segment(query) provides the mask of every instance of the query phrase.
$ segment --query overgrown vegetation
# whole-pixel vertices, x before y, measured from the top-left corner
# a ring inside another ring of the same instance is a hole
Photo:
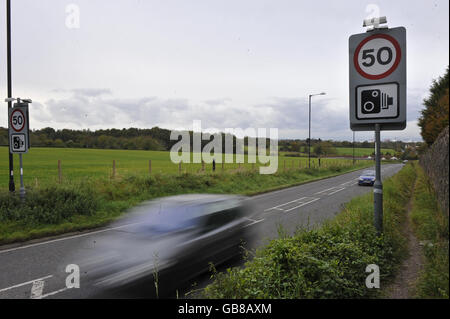
[[[338,165],[320,169],[291,169],[281,170],[275,175],[262,175],[256,170],[244,170],[232,173],[224,172],[195,174],[187,173],[177,175],[159,173],[151,175],[135,174],[119,175],[115,179],[103,178],[80,179],[75,181],[65,181],[60,185],[52,183],[41,186],[27,187],[27,197],[24,203],[20,201],[18,194],[11,196],[6,190],[0,191],[0,244],[91,228],[101,226],[117,218],[127,209],[145,200],[165,196],[188,193],[228,193],[249,195],[299,184],[309,181],[341,174],[356,169],[366,167],[372,163],[362,162],[354,166],[344,166]]]
[[[430,88],[430,96],[424,100],[424,104],[425,108],[421,111],[421,116],[419,119],[418,124],[421,129],[421,134],[423,139],[429,146],[432,145],[440,133],[444,128],[449,126],[449,67],[447,67],[445,74],[436,80],[434,80]]]
[[[416,293],[418,298],[449,298],[449,235],[448,216],[439,210],[434,192],[430,183],[424,171],[417,165],[417,171],[418,177],[415,186],[415,190],[413,200],[413,208],[411,212],[411,216],[414,230],[417,236],[422,241],[425,260],[425,265],[416,286]]]
[[[379,293],[377,289],[369,289],[365,287],[366,265],[375,264],[380,268],[382,286],[395,274],[398,264],[405,254],[406,244],[401,232],[401,226],[405,221],[407,203],[410,199],[415,179],[415,171],[413,165],[406,165],[399,173],[384,183],[384,232],[382,236],[377,236],[373,223],[373,195],[369,194],[352,200],[336,218],[318,229],[308,230],[299,230],[291,237],[283,236],[270,242],[268,246],[257,250],[254,258],[246,263],[244,268],[229,268],[226,273],[214,273],[215,281],[203,290],[203,297],[210,298],[365,298],[376,297]]]

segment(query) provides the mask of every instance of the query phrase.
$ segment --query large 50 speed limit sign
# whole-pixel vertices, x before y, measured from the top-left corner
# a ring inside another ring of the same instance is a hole
[[[9,110],[9,141],[10,149],[11,153],[24,153],[28,152],[29,144],[29,134],[28,111],[28,107],[15,107]]]
[[[377,34],[372,36],[371,36],[360,42],[354,54],[354,64],[356,69],[360,75],[368,79],[375,80],[382,79],[394,72],[398,66],[401,60],[402,54],[400,46],[396,39],[386,34]]]
[[[382,130],[403,130],[406,126],[406,30],[402,27],[390,29],[379,29],[365,33],[352,35],[349,40],[350,92],[350,124],[352,130],[374,130],[375,124],[380,124]]]

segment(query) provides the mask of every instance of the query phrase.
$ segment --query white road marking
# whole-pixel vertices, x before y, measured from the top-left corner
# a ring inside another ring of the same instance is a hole
[[[337,189],[337,190],[330,193],[327,195],[332,195],[345,189],[346,188],[341,188]]]
[[[320,198],[307,197],[303,197],[298,199],[279,205],[265,210],[265,211],[276,210],[287,212],[291,211],[295,209],[306,205],[316,201],[320,199]],[[285,209],[281,207],[286,206],[293,203],[298,203],[301,205],[298,205],[292,208],[286,209]],[[306,202],[303,201],[307,200],[306,201]]]
[[[41,298],[38,299],[42,299],[50,296],[55,295],[59,293],[63,292],[69,289],[70,288],[62,288],[62,289],[52,292],[46,294],[39,297]]]
[[[308,202],[304,203],[303,203],[300,205],[290,209],[284,211],[286,212],[286,213],[298,208],[299,208],[306,205],[316,201],[319,200],[320,200],[320,198],[316,198]]]
[[[45,281],[41,280],[40,280],[33,282],[33,284],[31,290],[31,299],[40,299],[42,295],[45,283]]]
[[[265,219],[258,220],[254,220],[249,218],[244,218],[246,219],[250,221],[251,221],[251,223],[243,227],[244,228],[248,227],[261,222],[265,220]]]
[[[339,185],[343,186],[350,186],[357,183],[355,182],[360,178],[356,178],[352,180],[341,184]]]
[[[84,237],[92,235],[109,231],[124,228],[130,226],[140,224],[138,223],[131,223],[133,224],[129,224],[116,227],[110,228],[105,229],[91,232],[78,235],[75,235],[71,236],[43,242],[18,247],[4,250],[0,250],[0,254],[1,254],[13,251],[20,250],[24,249],[38,246],[52,243],[62,241],[68,240],[76,238]]]
[[[42,281],[49,278],[53,277],[53,275],[49,275],[44,277],[35,279],[30,281],[19,284],[9,287],[1,289],[0,288],[0,293],[23,286],[30,284],[32,284],[37,281]]]
[[[331,190],[336,188],[337,187],[332,187],[318,192],[316,193],[315,194],[315,195],[324,193]]]
[[[276,209],[280,210],[284,210],[282,209],[278,209],[279,207],[287,205],[291,203],[298,202],[306,198],[307,197],[303,197],[292,201],[281,204],[271,208],[264,210],[267,211]]]
[[[326,195],[332,195],[336,193],[345,189],[345,187],[333,187],[328,189],[315,193],[315,195],[322,194],[323,194],[327,193]],[[331,191],[332,192],[328,193],[327,192]]]

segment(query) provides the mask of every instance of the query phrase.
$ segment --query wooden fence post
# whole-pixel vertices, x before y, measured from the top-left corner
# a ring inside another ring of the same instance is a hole
[[[58,160],[58,180],[60,185],[62,182],[62,171],[61,164],[61,160]]]
[[[117,161],[113,160],[113,166],[112,177],[114,180],[116,173],[116,162]]]
[[[149,160],[149,173],[151,176],[152,172],[152,160]]]

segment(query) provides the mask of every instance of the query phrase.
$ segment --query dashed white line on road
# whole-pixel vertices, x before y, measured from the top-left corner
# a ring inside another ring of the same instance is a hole
[[[344,186],[343,188],[339,188],[336,190],[330,193],[328,193],[328,195],[332,195],[345,189]]]
[[[331,187],[333,188],[326,189],[322,191],[315,193],[315,195],[321,194],[325,194],[330,195],[334,194],[345,189],[344,187]],[[330,191],[332,192],[329,192]],[[328,192],[330,193],[327,193]]]
[[[306,205],[316,201],[321,199],[319,198],[315,198],[307,202],[303,203],[302,204],[295,207],[291,208],[287,210],[285,210],[286,213],[298,208],[299,208]]]
[[[287,212],[291,211],[295,209],[311,203],[316,201],[320,199],[320,198],[307,197],[303,197],[286,203],[281,204],[271,208],[265,210],[265,211],[276,210]],[[299,203],[300,205],[287,209],[281,208],[283,207],[293,203]]]

